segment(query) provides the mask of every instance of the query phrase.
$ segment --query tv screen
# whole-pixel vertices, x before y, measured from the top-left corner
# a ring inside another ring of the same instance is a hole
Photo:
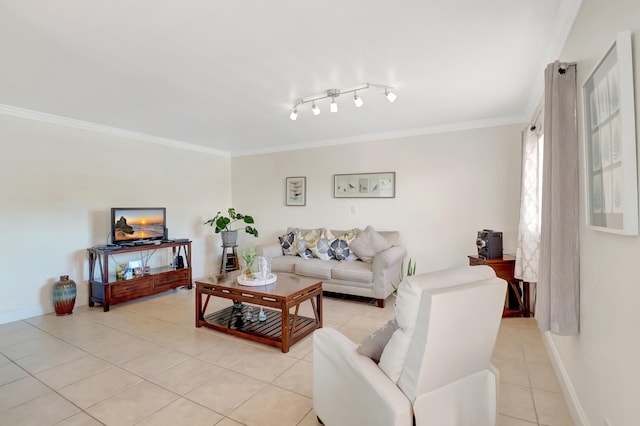
[[[113,244],[142,240],[159,240],[163,239],[166,225],[166,208],[158,207],[152,208],[111,208],[111,231]]]

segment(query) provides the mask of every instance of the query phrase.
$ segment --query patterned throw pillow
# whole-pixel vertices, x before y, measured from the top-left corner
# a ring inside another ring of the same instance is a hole
[[[333,258],[333,254],[330,250],[330,244],[335,238],[328,229],[322,228],[320,234],[313,240],[308,242],[307,246],[311,251],[316,258],[323,260],[328,260]]]
[[[312,230],[304,236],[300,235],[296,242],[296,250],[298,255],[304,259],[312,259],[314,256],[311,250],[307,246],[310,241],[314,241],[319,236],[319,232],[316,230]]]
[[[298,254],[296,246],[296,241],[299,237],[300,232],[297,228],[292,231],[279,237],[280,244],[284,255],[290,255],[294,256]]]
[[[354,260],[358,258],[354,255],[353,256],[348,244],[355,238],[355,230],[350,231],[337,237],[330,242],[329,255],[336,259],[340,261],[349,260]]]

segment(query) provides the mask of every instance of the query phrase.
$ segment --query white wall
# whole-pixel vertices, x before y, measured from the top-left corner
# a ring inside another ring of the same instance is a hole
[[[640,281],[634,266],[640,258],[640,238],[617,235],[595,231],[585,226],[585,207],[581,206],[580,244],[581,248],[580,335],[576,337],[551,336],[552,349],[557,352],[577,414],[584,425],[601,426],[606,416],[611,426],[640,425],[640,410],[638,384],[640,380],[640,334],[638,330],[638,301],[640,297]],[[560,59],[577,62],[578,92],[594,67],[613,43],[619,31],[629,30],[633,32],[634,77],[635,81],[636,127],[640,125],[640,4],[636,0],[584,0],[583,4]],[[579,128],[582,135],[582,109],[580,105]],[[584,183],[581,181],[580,196],[584,195]],[[581,177],[585,162],[581,158]]]
[[[370,225],[379,230],[399,230],[410,257],[417,261],[417,272],[425,272],[468,263],[467,255],[477,253],[475,242],[477,231],[487,228],[503,231],[505,251],[514,253],[519,212],[521,132],[524,124],[498,127],[287,152],[232,158],[233,202],[240,212],[254,215],[260,236],[257,240],[245,237],[240,246],[273,241],[289,226],[345,229]],[[337,173],[359,173],[396,171],[396,197],[392,199],[333,199],[333,175]],[[285,207],[285,180],[286,176],[307,176],[307,202],[305,207]]]
[[[166,207],[169,236],[193,239],[192,253],[195,278],[218,269],[217,258],[219,241],[215,243],[208,228],[201,225],[220,207],[230,203],[230,158],[222,157],[14,117],[0,115],[0,137],[3,152],[0,156],[0,274],[0,324],[53,311],[51,300],[51,287],[61,274],[67,274],[78,283],[77,305],[86,305],[88,300],[86,247],[107,243],[111,207]],[[157,253],[151,262],[164,263],[168,261],[169,254]]]

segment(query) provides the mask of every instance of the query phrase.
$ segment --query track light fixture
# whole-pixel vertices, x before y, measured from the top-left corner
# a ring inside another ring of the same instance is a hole
[[[359,108],[360,107],[362,106],[364,102],[363,101],[360,97],[359,98],[356,91],[354,94],[354,102],[355,106]]]
[[[320,115],[320,108],[316,105],[316,101],[324,99],[331,99],[330,112],[338,112],[338,106],[336,102],[336,98],[343,94],[350,93],[354,93],[354,103],[356,107],[361,107],[364,103],[363,99],[358,94],[359,91],[363,91],[375,88],[384,88],[384,94],[390,102],[394,102],[398,96],[392,91],[393,87],[385,85],[375,84],[367,82],[347,89],[329,89],[324,93],[317,95],[300,98],[293,106],[290,116],[291,121],[297,119],[298,108],[307,103],[312,103],[312,110],[314,115]]]
[[[387,88],[385,90],[385,95],[390,102],[392,103],[396,100],[397,96],[396,94]]]

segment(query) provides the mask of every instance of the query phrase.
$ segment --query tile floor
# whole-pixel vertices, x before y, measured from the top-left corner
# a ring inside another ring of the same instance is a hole
[[[261,425],[318,425],[312,407],[312,343],[310,337],[294,345],[288,354],[282,354],[278,349],[245,341],[208,329],[194,327],[194,290],[179,289],[148,298],[114,306],[105,314],[100,307],[77,306],[72,316],[58,317],[52,314],[0,325],[0,424],[5,425]],[[499,426],[572,425],[569,412],[533,319],[503,319],[493,361],[501,371]],[[355,342],[359,342],[393,316],[393,302],[383,310],[364,302],[324,297],[325,327],[335,327]],[[230,302],[211,298],[210,311],[225,306]]]

